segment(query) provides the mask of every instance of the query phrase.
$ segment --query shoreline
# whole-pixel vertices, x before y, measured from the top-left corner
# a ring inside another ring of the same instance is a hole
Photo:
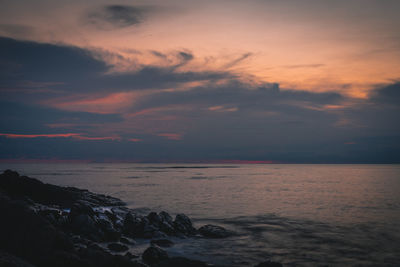
[[[36,179],[25,176],[21,176],[15,171],[6,170],[0,177],[0,211],[3,216],[0,227],[0,262],[12,266],[148,266],[215,266],[202,261],[190,259],[183,257],[170,257],[163,248],[171,246],[180,240],[188,240],[200,238],[225,238],[236,234],[218,225],[205,225],[197,229],[193,225],[189,217],[184,214],[177,214],[174,219],[166,212],[155,213],[151,212],[146,216],[139,215],[129,208],[120,199],[105,195],[93,193],[87,190],[70,187],[64,187],[43,183]],[[132,254],[130,250],[138,245],[135,239],[148,241],[148,247],[139,255]],[[266,261],[255,266],[283,266],[276,262]]]

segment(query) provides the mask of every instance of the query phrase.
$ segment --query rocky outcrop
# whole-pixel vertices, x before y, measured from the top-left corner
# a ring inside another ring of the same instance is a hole
[[[59,266],[98,267],[114,266],[131,267],[148,265],[153,266],[208,266],[204,262],[192,260],[181,257],[169,257],[167,253],[158,246],[169,247],[175,245],[169,238],[186,237],[200,237],[198,233],[205,237],[221,238],[229,236],[231,232],[219,226],[207,225],[196,230],[189,217],[183,214],[177,214],[174,220],[165,210],[159,213],[151,212],[146,216],[140,215],[131,210],[119,199],[71,187],[62,187],[43,183],[35,179],[20,175],[16,172],[7,170],[0,177],[0,266]],[[152,246],[145,250],[141,258],[128,251],[136,245],[135,238],[148,238]]]

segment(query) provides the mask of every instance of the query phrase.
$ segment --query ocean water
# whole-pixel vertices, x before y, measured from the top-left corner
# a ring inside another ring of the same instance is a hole
[[[237,235],[221,240],[191,238],[183,240],[175,240],[177,244],[167,251],[172,255],[183,255],[217,264],[224,264],[228,266],[250,266],[269,259],[280,262],[287,266],[400,266],[400,165],[290,165],[191,164],[114,164],[0,164],[0,170],[9,168],[48,183],[89,189],[94,192],[112,195],[121,199],[140,213],[146,214],[150,211],[167,211],[172,215],[184,213],[191,217],[197,227],[209,223],[221,225],[236,232]]]

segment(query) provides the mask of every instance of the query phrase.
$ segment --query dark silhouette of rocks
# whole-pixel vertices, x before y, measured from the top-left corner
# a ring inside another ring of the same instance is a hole
[[[163,211],[159,213],[152,212],[145,216],[140,215],[131,210],[119,199],[71,187],[62,187],[43,183],[35,179],[20,175],[14,171],[6,170],[0,177],[0,266],[28,267],[32,266],[85,267],[94,267],[119,266],[123,267],[148,266],[208,266],[206,263],[181,257],[169,257],[167,252],[157,246],[169,247],[175,244],[167,238],[172,237],[176,238],[180,237],[201,238],[198,233],[205,237],[221,238],[230,236],[231,232],[219,226],[211,225],[202,226],[198,231],[193,225],[189,217],[183,214],[177,214],[174,221],[168,213]],[[151,246],[143,252],[142,256],[132,254],[129,249],[136,245],[135,238],[147,238],[151,240]]]

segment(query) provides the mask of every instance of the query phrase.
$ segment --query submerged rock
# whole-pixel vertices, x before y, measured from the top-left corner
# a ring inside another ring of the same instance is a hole
[[[148,264],[153,265],[161,262],[165,260],[169,259],[167,252],[158,247],[152,246],[145,250],[142,256],[143,261]]]
[[[208,224],[201,227],[199,229],[200,235],[201,233],[204,237],[213,238],[224,238],[233,235],[233,232],[230,231],[220,226]]]

